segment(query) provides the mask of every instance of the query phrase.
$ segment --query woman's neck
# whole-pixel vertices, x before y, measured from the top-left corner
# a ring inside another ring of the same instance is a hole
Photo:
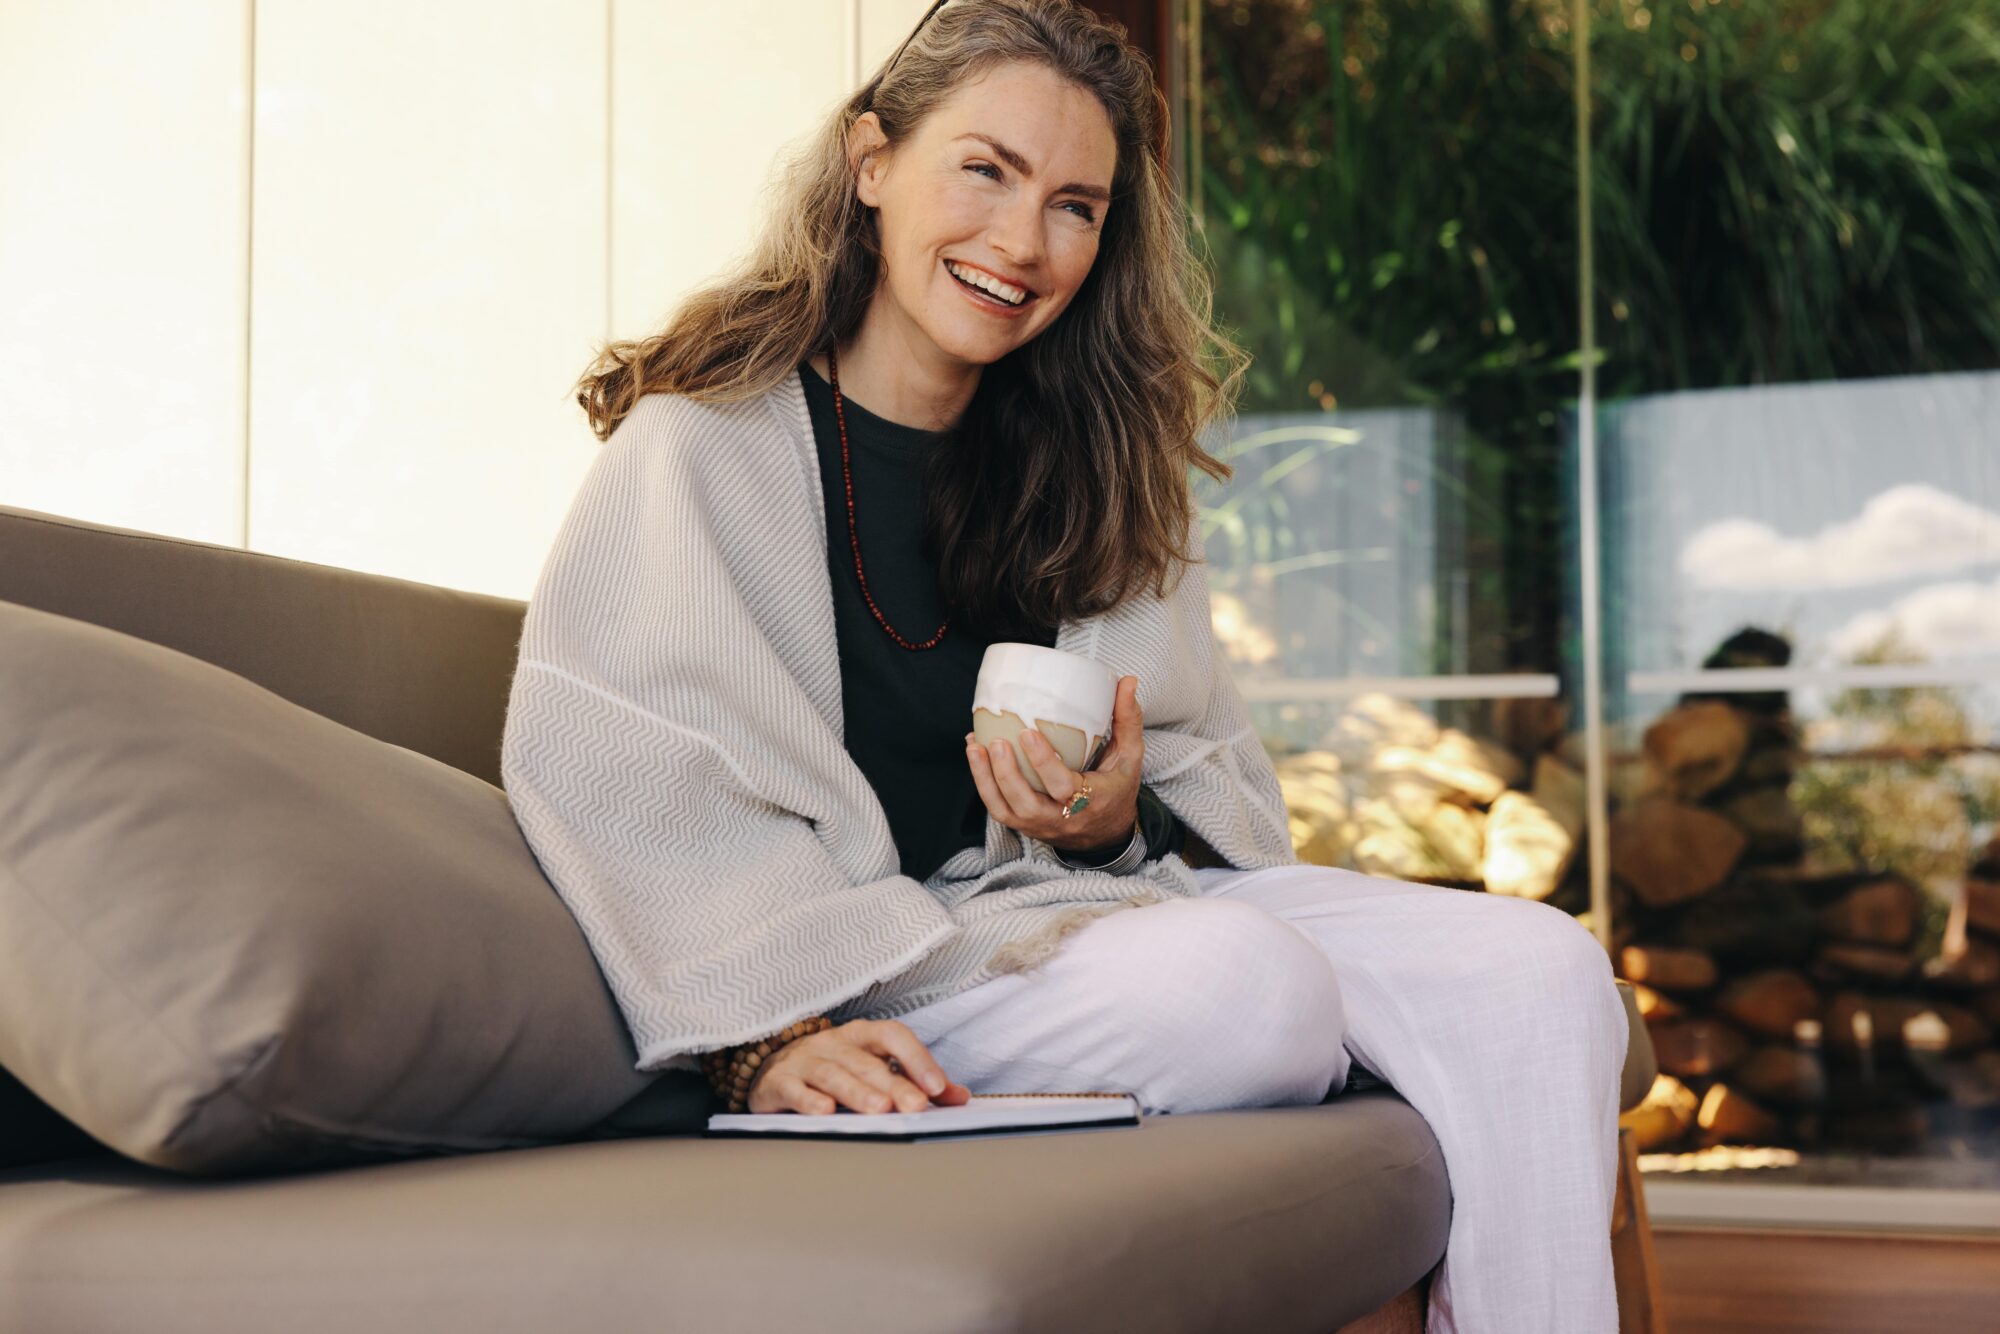
[[[888,421],[926,431],[943,431],[954,425],[974,396],[983,367],[947,358],[920,331],[904,337],[882,330],[872,311],[856,337],[839,345],[840,392]],[[811,357],[812,367],[830,381],[832,376],[828,358],[822,352]]]

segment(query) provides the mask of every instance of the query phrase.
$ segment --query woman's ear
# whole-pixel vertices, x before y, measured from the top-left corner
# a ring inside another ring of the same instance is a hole
[[[880,180],[887,168],[886,140],[876,112],[871,111],[861,114],[850,128],[847,138],[848,159],[855,174],[857,197],[868,207],[879,207]]]

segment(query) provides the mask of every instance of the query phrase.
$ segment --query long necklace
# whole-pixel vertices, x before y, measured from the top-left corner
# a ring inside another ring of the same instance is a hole
[[[849,443],[837,373],[837,349],[830,344],[828,350],[829,378],[833,394],[841,445],[841,454],[848,525],[856,572],[866,603],[883,630],[904,649],[914,651],[927,650],[936,646],[943,638],[950,621],[949,613],[933,635],[925,641],[912,643],[896,631],[883,614],[872,595],[865,575],[856,525]]]

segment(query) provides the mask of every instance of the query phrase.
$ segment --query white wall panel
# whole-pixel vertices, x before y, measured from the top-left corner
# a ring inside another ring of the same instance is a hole
[[[0,503],[225,544],[240,540],[242,454],[247,4],[242,0],[0,0]]]
[[[849,89],[842,67],[851,18],[849,0],[734,0],[728,4],[685,3],[668,0],[613,0],[614,117],[613,122],[613,332],[622,339],[656,333],[682,296],[718,274],[747,249],[761,214],[761,191],[782,147],[808,134]]]
[[[932,0],[858,0],[860,16],[860,77],[866,77],[902,43],[930,7]]]
[[[253,260],[251,545],[260,550],[507,596],[526,597],[559,517],[597,446],[568,390],[605,328],[606,6],[566,0],[347,0],[258,0],[256,26],[258,107]]]

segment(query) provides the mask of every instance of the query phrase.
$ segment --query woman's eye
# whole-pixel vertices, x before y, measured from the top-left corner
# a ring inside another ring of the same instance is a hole
[[[1095,212],[1087,205],[1074,201],[1068,201],[1062,207],[1072,209],[1079,218],[1087,222],[1095,222]],[[998,180],[1004,179],[998,169],[991,164],[980,162],[966,164],[965,170],[976,172],[990,173],[989,179]]]

